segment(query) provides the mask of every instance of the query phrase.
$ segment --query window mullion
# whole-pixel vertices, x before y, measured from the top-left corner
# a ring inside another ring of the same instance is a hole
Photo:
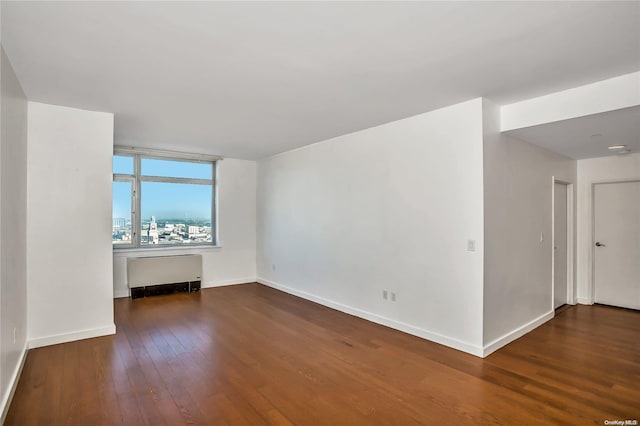
[[[129,219],[131,226],[131,239],[128,246],[135,247],[134,236],[134,222],[133,211],[134,207],[133,200],[133,196],[135,185],[135,180],[133,175],[123,174],[113,174],[113,183],[121,182],[122,183],[128,183],[130,186],[130,208]],[[124,248],[126,245],[118,245]]]
[[[219,244],[218,213],[217,207],[218,203],[217,201],[218,193],[217,183],[218,181],[218,163],[213,161],[212,166],[212,175],[213,181],[211,185],[212,195],[211,217],[212,233],[212,242],[215,246]]]
[[[210,179],[205,179],[183,178],[168,177],[148,176],[140,176],[140,180],[144,182],[150,182],[173,183],[193,184],[206,185],[213,185],[214,181]]]
[[[141,247],[141,202],[141,186],[140,182],[141,160],[140,155],[134,155],[134,172],[135,178],[134,185],[135,189],[133,202],[132,204],[135,210],[133,214],[135,222],[134,245],[139,248]]]

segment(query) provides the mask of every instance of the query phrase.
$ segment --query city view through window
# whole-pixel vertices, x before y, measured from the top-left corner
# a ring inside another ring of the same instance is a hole
[[[148,220],[142,220],[140,232],[140,245],[169,244],[192,244],[213,243],[212,225],[211,222],[204,219],[179,219],[171,218],[157,219],[153,216]],[[131,244],[132,240],[132,225],[130,219],[122,218],[113,218],[112,238],[113,244]]]
[[[215,240],[215,231],[213,225],[213,164],[209,163],[140,158],[137,167],[141,172],[134,172],[134,157],[115,155],[114,166],[112,226],[112,242],[114,246],[129,247],[162,245],[213,244]],[[139,212],[135,212],[136,197],[135,186],[139,187]],[[138,229],[133,229],[135,223]]]

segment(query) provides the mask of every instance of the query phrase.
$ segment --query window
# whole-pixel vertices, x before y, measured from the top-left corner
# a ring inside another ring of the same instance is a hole
[[[112,243],[115,248],[155,248],[163,246],[208,245],[215,245],[217,241],[215,182],[216,157],[195,156],[157,151],[120,148],[116,148],[113,160],[113,178]]]

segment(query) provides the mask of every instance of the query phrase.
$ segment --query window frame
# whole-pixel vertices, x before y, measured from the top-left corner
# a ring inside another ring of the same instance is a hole
[[[131,198],[131,211],[130,211],[132,234],[131,239],[129,243],[122,243],[114,244],[112,239],[112,247],[115,249],[126,249],[137,248],[134,244],[134,240],[136,236],[137,232],[137,225],[134,212],[136,209],[136,202],[137,194],[135,180],[135,176],[126,174],[115,174],[114,172],[112,182],[127,182],[131,184],[130,196]],[[113,196],[112,198],[112,213],[113,211]],[[113,215],[112,220],[113,222]]]
[[[192,247],[197,248],[218,246],[219,240],[218,218],[217,175],[218,168],[216,163],[223,158],[216,156],[193,154],[115,146],[113,156],[129,157],[133,158],[133,174],[119,173],[112,173],[112,182],[131,182],[131,228],[132,237],[130,243],[111,244],[114,251],[139,250],[172,250]],[[201,185],[210,185],[212,193],[211,217],[212,233],[212,243],[205,243],[141,245],[141,238],[141,190],[142,182],[173,183]],[[212,168],[212,179],[207,179],[157,176],[142,176],[142,158],[150,159],[209,164]]]

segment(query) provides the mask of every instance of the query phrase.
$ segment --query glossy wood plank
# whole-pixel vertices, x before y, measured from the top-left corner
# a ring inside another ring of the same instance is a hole
[[[292,296],[258,284],[248,284],[135,300],[115,299],[117,335],[30,350],[6,423],[10,425],[146,425],[210,424],[214,425],[369,424],[603,424],[605,419],[640,419],[640,312],[601,306],[581,306],[562,308],[554,319],[483,360]]]

